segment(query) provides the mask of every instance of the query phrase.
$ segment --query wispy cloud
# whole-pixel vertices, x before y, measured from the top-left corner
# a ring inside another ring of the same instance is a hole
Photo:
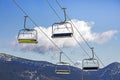
[[[113,30],[109,30],[111,31],[107,31],[100,34],[95,34],[94,37],[94,41],[98,43],[104,43],[111,39],[114,35],[115,34],[119,31]]]
[[[41,26],[37,27],[34,29],[37,30],[38,34],[38,44],[34,44],[30,45],[32,44],[16,45],[19,46],[20,49],[24,51],[32,51],[36,52],[43,53],[50,50],[55,50],[56,48],[56,46],[54,46],[51,42],[40,30],[41,29],[45,32],[50,39],[54,41],[54,42],[57,46],[61,48],[70,47],[76,46],[78,45],[76,41],[75,41],[73,37],[71,38],[65,38],[53,39],[51,38],[52,32],[52,28],[51,26],[47,28]],[[90,41],[102,44],[106,42],[112,38],[117,32],[117,30],[111,30],[100,33],[92,32],[92,29],[91,31],[93,24],[94,26],[94,22],[87,22],[74,19],[73,21],[72,19],[72,22],[76,27],[82,35],[87,41]],[[76,39],[81,43],[83,42],[82,38],[81,37],[75,29],[73,25],[74,34],[73,34]],[[15,41],[14,45],[18,44]]]

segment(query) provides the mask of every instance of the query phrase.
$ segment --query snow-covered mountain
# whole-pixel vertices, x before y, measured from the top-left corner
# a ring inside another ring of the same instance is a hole
[[[13,56],[2,53],[0,53],[0,80],[82,80],[82,71],[81,69],[70,66],[71,74],[63,75],[59,75],[55,73],[55,66],[57,65],[44,61],[34,61],[21,58],[20,58]],[[98,71],[94,72],[83,72],[84,75],[83,76],[84,80],[120,80],[120,63],[114,62],[116,63],[113,63]]]

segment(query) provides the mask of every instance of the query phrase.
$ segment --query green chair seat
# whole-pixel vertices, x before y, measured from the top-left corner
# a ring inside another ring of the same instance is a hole
[[[36,39],[18,39],[19,43],[38,43]]]

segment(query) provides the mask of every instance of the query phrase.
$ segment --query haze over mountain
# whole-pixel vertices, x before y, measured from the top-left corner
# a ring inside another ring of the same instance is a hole
[[[34,61],[21,58],[9,55],[2,53],[0,53],[0,80],[82,80],[82,70],[78,68],[71,66],[70,67],[71,74],[64,75],[60,75],[55,73],[55,69],[56,65],[45,61]],[[84,75],[83,76],[84,80],[120,80],[120,63],[116,62],[115,62],[97,71],[91,72],[83,72]]]

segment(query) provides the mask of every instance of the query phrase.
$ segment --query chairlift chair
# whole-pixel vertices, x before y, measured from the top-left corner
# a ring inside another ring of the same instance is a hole
[[[21,29],[18,34],[18,37],[17,38],[19,43],[38,43],[37,38],[37,31],[34,29],[30,29],[26,28],[26,20],[27,16],[24,16],[24,29]]]
[[[73,33],[73,28],[71,23],[70,22],[66,22],[66,15],[65,8],[63,8],[65,20],[61,22],[55,23],[52,25],[52,36],[50,37],[55,38],[61,38],[72,37]]]
[[[18,38],[18,42],[21,43],[38,43],[37,40],[37,31],[34,29],[22,29],[19,31]]]
[[[69,68],[70,64],[69,63],[61,62],[56,64],[55,73],[58,74],[70,74],[70,66]]]
[[[82,63],[82,67],[83,71],[97,71],[99,68],[99,64],[97,59],[83,59]]]
[[[52,26],[52,36],[50,37],[55,38],[61,38],[72,37],[73,33],[73,29],[71,23],[67,22],[63,23],[62,24],[60,23],[54,23]]]
[[[70,64],[66,62],[62,62],[61,60],[62,52],[60,52],[60,56],[59,61],[56,65],[55,68],[55,73],[58,74],[70,74]]]
[[[85,71],[97,71],[99,68],[99,64],[98,60],[94,58],[94,53],[93,48],[91,48],[92,52],[92,58],[84,59],[82,61],[82,70]]]

